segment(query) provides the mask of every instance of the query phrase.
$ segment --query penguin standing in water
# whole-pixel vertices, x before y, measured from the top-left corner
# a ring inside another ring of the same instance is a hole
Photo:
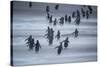
[[[81,8],[82,17],[85,17],[85,12],[83,8]]]
[[[78,26],[80,23],[80,21],[81,19],[79,10],[77,10],[77,16],[75,20],[75,22]]]
[[[51,18],[50,17],[50,14],[48,12],[47,14],[47,19]]]
[[[30,50],[33,50],[34,46],[34,38],[32,38],[32,40],[30,42],[30,47],[29,45]]]
[[[68,17],[68,22],[71,23],[71,16]]]
[[[38,39],[35,45],[35,52],[38,53],[40,48],[41,48],[41,46],[39,42],[39,41]]]
[[[30,48],[28,49],[31,50],[31,45],[32,39],[32,35],[31,35],[26,39],[24,40],[28,42],[25,43],[29,45],[26,46]]]
[[[65,16],[65,22],[67,22],[68,18],[67,17],[67,13]]]
[[[93,10],[91,6],[88,6],[89,12],[91,15],[93,12]]]
[[[69,40],[68,36],[63,42],[64,42],[64,47],[67,48],[68,46]]]
[[[89,11],[87,9],[86,14],[86,19],[90,18],[89,17]]]
[[[50,30],[49,42],[49,45],[52,45],[54,37],[54,31],[52,27]]]
[[[57,37],[57,40],[59,40],[61,35],[60,36],[60,31],[58,29],[57,35],[54,37]]]
[[[60,45],[54,48],[58,48],[57,51],[58,55],[60,55],[63,48],[62,46],[62,42],[60,42]]]
[[[53,19],[52,21],[52,14],[49,18],[49,23],[52,23]]]
[[[29,2],[29,6],[31,9],[32,5],[32,2]]]
[[[50,10],[50,8],[47,4],[46,9],[47,14]]]
[[[72,14],[72,18],[75,18],[75,12],[73,10]]]
[[[74,31],[75,35],[75,38],[78,37],[79,32],[78,29],[75,29],[75,33]]]
[[[59,22],[62,26],[64,23],[64,17],[61,17]]]
[[[58,10],[59,6],[58,4],[56,5],[55,6],[55,10]]]
[[[57,19],[55,18],[53,26],[54,24],[54,27],[57,23]]]

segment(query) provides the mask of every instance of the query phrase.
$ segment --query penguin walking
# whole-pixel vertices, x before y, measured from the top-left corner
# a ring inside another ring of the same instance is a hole
[[[63,47],[62,46],[62,42],[60,42],[60,45],[54,48],[58,48],[57,51],[58,55],[60,55],[62,51]]]

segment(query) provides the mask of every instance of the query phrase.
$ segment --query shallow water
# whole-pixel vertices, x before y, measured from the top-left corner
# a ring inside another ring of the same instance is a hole
[[[34,3],[32,8],[30,8],[28,7],[28,3],[22,3],[16,2],[14,6],[14,10],[13,25],[13,59],[14,65],[26,65],[39,64],[43,64],[60,63],[64,63],[77,62],[81,62],[96,61],[97,59],[97,24],[96,11],[96,7],[93,7],[94,10],[92,15],[91,16],[88,20],[83,18],[81,18],[81,22],[79,26],[74,24],[74,20],[76,19],[72,19],[71,25],[67,23],[63,25],[62,26],[58,24],[55,26],[54,26],[51,24],[49,24],[47,19],[46,18],[46,14],[45,9],[46,5],[50,5],[51,9],[50,13],[53,15],[53,19],[56,18],[58,18],[65,15],[67,13],[69,15],[74,11],[77,9],[79,9],[83,6],[73,5],[60,5],[59,10],[54,10],[54,4],[42,4]],[[63,49],[61,54],[59,55],[57,55],[57,49],[54,49],[55,47],[59,45],[59,43],[67,37],[67,34],[69,34],[75,31],[76,27],[79,31],[79,34],[78,38],[74,38],[74,36],[69,36],[69,40],[70,42],[68,48],[69,49]],[[33,51],[29,51],[28,48],[25,43],[26,43],[25,40],[30,34],[35,38],[35,42],[37,40],[39,40],[42,47],[37,55],[33,49]],[[52,46],[48,46],[48,42],[45,36],[44,38],[45,33],[46,35],[46,30],[49,25],[51,27],[55,30],[54,34],[55,36],[57,32],[59,29],[61,33],[61,37],[59,41],[56,40],[58,39],[54,39]]]

